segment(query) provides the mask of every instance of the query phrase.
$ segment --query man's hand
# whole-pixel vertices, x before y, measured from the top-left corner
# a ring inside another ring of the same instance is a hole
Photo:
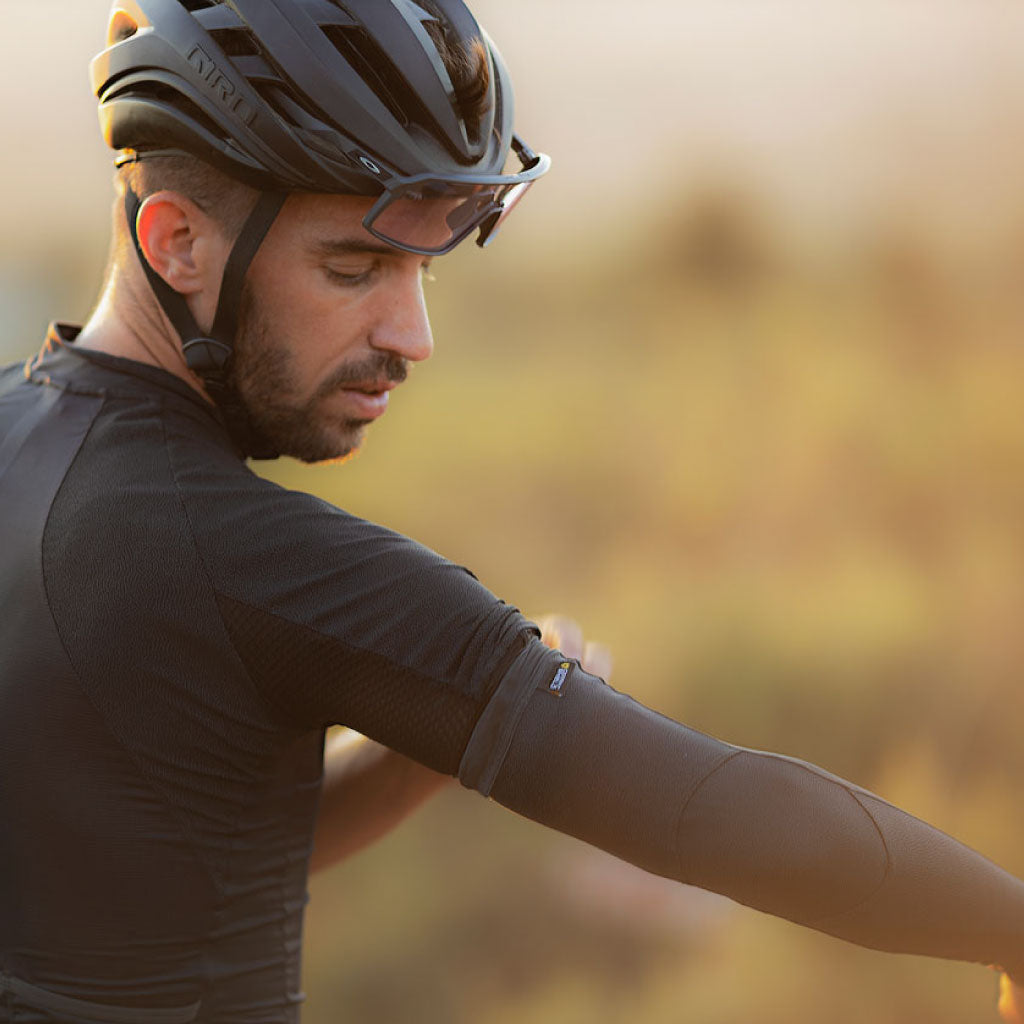
[[[574,620],[558,615],[547,615],[538,620],[537,624],[542,630],[542,642],[551,648],[559,650],[568,658],[578,660],[585,671],[608,682],[613,668],[613,661],[609,650],[601,644],[585,642],[581,628]]]
[[[1016,984],[1004,973],[1000,979],[1000,987],[998,1009],[1001,1019],[1008,1024],[1024,1024],[1024,987]]]

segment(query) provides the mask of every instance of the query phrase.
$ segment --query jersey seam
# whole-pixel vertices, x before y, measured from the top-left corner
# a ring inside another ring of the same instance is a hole
[[[252,694],[270,714],[278,710],[260,690],[236,645],[221,611],[217,597],[220,593],[213,579],[213,574],[198,542],[192,519],[171,451],[171,440],[168,432],[167,415],[160,415],[160,422],[164,445],[164,453],[174,486],[179,506],[194,552],[217,611],[218,620],[237,663],[249,683]],[[231,837],[228,842],[227,853],[221,860],[225,867],[225,884],[231,877],[226,867],[232,863],[242,813],[240,809],[231,824]],[[215,912],[216,924],[207,937],[207,944],[212,942],[215,934],[222,926],[227,907],[224,889],[218,884],[219,904]],[[277,923],[279,941],[283,944],[286,937],[286,922],[282,920]],[[283,904],[286,891],[285,884],[282,879],[278,893],[279,903]],[[166,402],[161,400],[161,407],[166,412]]]
[[[106,718],[83,683],[81,674],[72,656],[51,603],[46,565],[46,537],[55,506],[71,471],[78,459],[109,397],[102,395],[102,403],[81,442],[75,456],[69,464],[51,502],[41,536],[40,553],[42,588],[48,611],[62,649],[78,683],[80,693],[93,709],[106,732],[119,750],[127,757],[160,797],[175,819],[193,849],[196,861],[218,889],[215,876],[206,868],[205,863],[199,852],[199,845],[188,822],[180,813],[164,788],[145,768],[139,758],[118,739],[111,729]]]
[[[214,596],[214,603],[217,607],[218,619],[231,648],[245,675],[255,696],[262,702],[267,711],[277,710],[267,700],[253,679],[244,660],[233,641],[230,630],[221,613],[216,597],[220,593],[213,579],[213,575],[199,543],[190,513],[170,449],[171,443],[167,427],[167,415],[160,415],[160,422],[164,445],[164,452],[173,482],[179,505],[188,533],[194,551],[210,593]]]
[[[390,667],[446,689],[461,692],[449,680],[427,673],[373,650],[324,632],[311,625],[231,595],[217,585],[209,565],[198,542],[189,510],[170,451],[170,439],[167,428],[166,417],[161,417],[161,425],[164,438],[165,450],[178,499],[196,555],[203,569],[203,573],[212,594],[229,600],[330,641],[342,644],[353,651],[377,657]],[[231,630],[218,605],[218,616],[236,656],[240,661],[254,692],[270,711],[288,711],[263,693],[250,671],[232,636]],[[516,659],[525,644],[521,637],[535,627],[525,623],[515,634],[507,652],[502,655],[498,665],[505,665]],[[490,685],[489,690],[479,698],[471,697],[482,711],[502,679],[500,674],[492,673],[490,678],[498,680]],[[509,608],[509,614],[516,614],[514,609]]]
[[[169,444],[166,425],[167,421],[167,407],[165,399],[161,397],[156,402],[160,432],[163,442],[163,454],[174,485],[194,549],[198,550],[191,524],[182,500],[177,477],[169,451]],[[198,860],[204,867],[217,893],[219,903],[222,908],[226,900],[226,891],[219,881],[217,872],[208,866],[206,860],[201,854],[201,846],[195,838],[191,827],[185,817],[186,827]],[[175,808],[173,801],[169,801],[170,807]],[[237,827],[237,819],[233,824]],[[207,941],[213,937],[208,935]]]
[[[673,846],[676,863],[676,870],[680,878],[685,878],[686,874],[683,864],[683,853],[680,842],[680,838],[686,813],[693,799],[706,782],[723,767],[741,754],[743,750],[734,750],[723,758],[698,779],[686,797],[678,814],[673,833]]]
[[[285,714],[286,710],[270,699],[262,690],[254,678],[244,657],[238,648],[231,630],[224,617],[218,597],[237,600],[222,592],[216,584],[212,570],[199,543],[189,507],[171,449],[172,443],[168,428],[168,416],[162,414],[160,421],[164,445],[164,453],[174,486],[178,502],[193,550],[214,603],[221,628],[239,668],[249,682],[250,692],[273,718]],[[243,816],[240,809],[231,824],[231,837],[223,863],[229,866],[232,862],[240,822]],[[214,933],[220,927],[227,909],[224,891],[218,886],[220,904],[216,911],[217,924]],[[278,923],[279,939],[284,940],[286,936],[286,924],[283,920]],[[313,728],[296,722],[288,716],[293,728],[309,731]],[[285,889],[283,881],[279,894],[279,902],[283,902]],[[255,609],[266,614],[275,614],[264,609]],[[257,607],[244,602],[237,602],[251,608]],[[304,626],[284,619],[293,625]],[[207,941],[213,940],[213,931]],[[225,883],[231,877],[226,874]]]
[[[809,919],[805,923],[811,927],[855,913],[873,900],[885,885],[891,873],[891,854],[883,833],[871,811],[866,807],[852,787],[845,785],[836,778],[798,760],[758,751],[738,749],[718,763],[697,782],[686,799],[678,819],[674,837],[678,873],[683,876],[682,854],[679,841],[683,820],[687,809],[701,787],[729,763],[743,753],[789,764],[816,778],[831,782],[855,802],[867,818],[878,836],[885,859],[885,865],[880,879],[874,887],[851,906]]]
[[[232,651],[247,679],[256,698],[260,700],[269,711],[270,709],[252,678],[244,661],[235,646],[216,600],[216,590],[209,567],[198,542],[189,509],[185,499],[171,451],[171,441],[168,431],[167,403],[162,397],[159,402],[161,414],[159,419],[164,455],[173,483],[179,506],[191,543],[208,588],[213,597],[219,621]],[[205,959],[216,934],[222,926],[227,909],[226,884],[230,877],[227,868],[234,860],[233,855],[242,814],[240,809],[231,822],[231,836],[227,845],[227,852],[219,859],[224,868],[224,887],[219,884],[215,873],[211,872],[218,894],[218,905],[215,911],[215,923],[206,937],[207,950],[203,952]],[[209,989],[210,980],[208,975],[204,982],[204,994]]]
[[[210,591],[215,597],[219,596],[330,641],[344,644],[352,650],[378,657],[389,666],[411,674],[422,680],[448,688],[452,688],[448,681],[404,665],[380,653],[340,639],[310,625],[244,600],[227,593],[216,584],[213,574],[197,540],[192,520],[169,449],[170,443],[165,418],[161,416],[161,422],[169,468],[173,478],[180,507],[186,522],[193,549],[203,569],[203,573]],[[251,684],[252,690],[268,710],[280,713],[288,710],[263,693],[253,676],[235,642],[230,628],[218,604],[218,617],[234,653]]]
[[[807,921],[810,927],[818,927],[824,923],[837,920],[857,912],[874,900],[885,885],[891,875],[892,859],[890,851],[884,835],[873,814],[855,792],[847,786],[840,786],[844,791],[852,798],[865,814],[878,835],[885,857],[885,866],[880,880],[874,888],[851,907]]]

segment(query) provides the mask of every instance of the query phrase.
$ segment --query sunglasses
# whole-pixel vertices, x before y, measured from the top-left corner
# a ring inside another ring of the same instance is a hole
[[[498,175],[467,175],[439,179],[425,174],[398,180],[385,191],[371,208],[363,221],[364,228],[377,238],[398,249],[428,256],[442,255],[451,251],[475,230],[479,229],[477,244],[484,248],[491,243],[501,226],[535,181],[549,170],[551,162],[549,156],[534,153],[516,136],[512,138],[512,150],[522,166],[518,172]]]

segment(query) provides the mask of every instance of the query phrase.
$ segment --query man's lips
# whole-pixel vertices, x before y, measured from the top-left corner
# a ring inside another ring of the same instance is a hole
[[[359,383],[343,386],[341,390],[360,393],[368,395],[378,395],[392,390],[398,386],[398,382],[387,380],[376,382]]]
[[[386,411],[389,401],[389,393],[397,386],[397,382],[386,380],[382,381],[362,382],[338,388],[352,414],[352,418],[362,420],[375,420]]]

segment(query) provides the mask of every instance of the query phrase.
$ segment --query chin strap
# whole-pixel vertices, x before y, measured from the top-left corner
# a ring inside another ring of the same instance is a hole
[[[245,456],[258,459],[276,458],[279,453],[254,425],[231,379],[234,341],[237,333],[240,304],[245,278],[251,263],[287,198],[284,192],[264,192],[242,228],[225,267],[213,326],[208,334],[200,329],[183,295],[175,291],[151,266],[143,253],[138,237],[137,220],[142,201],[131,188],[126,188],[125,205],[129,230],[143,269],[158,301],[180,338],[187,365],[201,379],[206,390],[221,412],[230,435]]]

